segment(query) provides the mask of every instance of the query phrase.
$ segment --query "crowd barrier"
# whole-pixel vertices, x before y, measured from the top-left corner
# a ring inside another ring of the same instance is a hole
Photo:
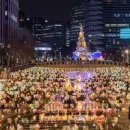
[[[128,64],[123,63],[119,62],[115,62],[101,61],[90,61],[82,62],[78,61],[80,62],[76,61],[55,61],[51,62],[45,62],[37,63],[38,66],[45,67],[55,67],[53,68],[58,67],[64,68],[65,66],[65,68],[70,67],[75,67],[73,68],[77,67],[75,68],[82,67],[118,67],[122,66],[126,67],[130,67],[130,65]]]
[[[11,67],[10,70],[12,72],[25,69],[28,68],[35,66],[35,64],[25,64],[27,65],[22,65]]]
[[[3,70],[4,71],[5,68],[9,70],[7,71],[14,72],[20,70],[21,70],[35,66],[35,64],[27,64],[25,65],[19,65],[11,67],[0,67],[0,74]]]
[[[122,67],[120,66],[125,67],[129,67],[130,69],[130,64],[123,63],[121,62],[117,62],[101,61],[88,61],[84,62],[78,61],[57,61],[49,62],[43,61],[45,62],[37,62],[32,64],[20,65],[15,66],[7,68],[10,69],[11,72],[15,72],[16,71],[21,70],[35,66],[46,67],[62,68],[76,68],[81,67],[79,68],[83,67],[85,68],[94,67]],[[0,67],[0,72],[4,70],[4,68],[2,67]]]

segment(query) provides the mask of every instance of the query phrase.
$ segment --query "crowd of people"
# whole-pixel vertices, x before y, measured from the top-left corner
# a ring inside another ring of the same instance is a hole
[[[61,123],[66,122],[69,124],[73,124],[75,125],[62,126],[62,130],[78,130],[82,127],[83,130],[89,130],[89,128],[86,124],[89,122],[96,123],[101,129],[105,126],[102,125],[107,122],[106,121],[113,118],[116,124],[120,111],[126,110],[124,107],[126,103],[130,102],[130,69],[123,67],[117,67],[109,68],[111,67],[97,68],[52,68],[34,67],[26,69],[17,71],[18,72],[11,72],[7,79],[1,73],[0,86],[0,115],[3,120],[7,118],[6,130],[24,130],[24,124],[29,125],[29,129],[38,130],[41,128],[40,123],[44,122],[45,124],[52,123]],[[84,125],[78,127],[77,123],[83,123]],[[29,122],[37,122],[33,125]],[[16,118],[10,118],[14,116]]]

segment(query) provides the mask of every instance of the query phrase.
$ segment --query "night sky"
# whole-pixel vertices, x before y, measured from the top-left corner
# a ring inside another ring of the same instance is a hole
[[[71,10],[72,7],[79,4],[83,0],[20,0],[20,9],[25,12],[25,16],[28,17],[42,17],[50,21],[58,21],[69,22],[70,18],[70,14]]]

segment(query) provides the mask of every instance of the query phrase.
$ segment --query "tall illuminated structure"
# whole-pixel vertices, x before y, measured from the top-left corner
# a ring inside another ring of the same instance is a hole
[[[112,0],[110,1],[106,0],[103,7],[104,9],[103,11],[104,15],[103,19],[104,25],[104,43],[106,44],[105,49],[112,53],[111,57],[114,59],[119,60],[123,59],[122,54],[123,53],[125,49],[129,49],[130,47],[130,1],[128,0]]]
[[[12,43],[16,41],[17,33],[18,25],[19,25],[18,21],[19,9],[19,0],[0,0],[0,43],[4,44],[7,43]]]
[[[78,37],[77,47],[75,52],[74,53],[76,57],[77,55],[77,59],[84,61],[88,59],[88,55],[87,44],[85,40],[84,32],[82,24],[80,27],[80,31]]]
[[[85,30],[86,42],[87,40],[89,50],[94,51],[103,49],[101,48],[104,43],[103,42],[103,2],[100,0],[84,0],[86,1],[85,6]]]
[[[51,46],[53,50],[58,52],[58,51],[60,52],[62,48],[65,44],[66,40],[66,27],[64,23],[60,22],[49,22],[45,24],[42,31],[42,38],[45,44]]]
[[[76,43],[77,40],[80,27],[81,24],[84,24],[84,20],[85,12],[84,3],[82,1],[84,0],[82,0],[80,5],[78,6],[76,6],[72,8],[71,17],[71,32],[70,39],[72,43]]]
[[[114,60],[121,60],[121,56],[125,49],[129,49],[130,47],[130,36],[129,38],[130,28],[130,1],[128,0],[84,0],[86,1],[85,8],[85,30],[86,42],[87,40],[89,50],[93,51],[100,50],[105,53],[106,57],[106,58]]]

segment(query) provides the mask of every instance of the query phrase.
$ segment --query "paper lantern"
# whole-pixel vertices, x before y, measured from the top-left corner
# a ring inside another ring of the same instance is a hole
[[[127,108],[122,108],[122,112],[127,112],[128,111]]]

